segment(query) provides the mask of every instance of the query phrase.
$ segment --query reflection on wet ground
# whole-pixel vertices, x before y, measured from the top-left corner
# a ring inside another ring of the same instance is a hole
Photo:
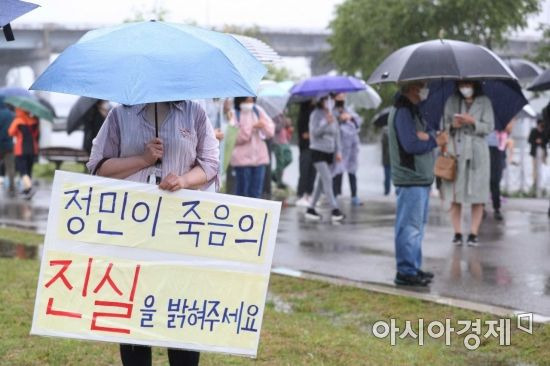
[[[0,239],[0,257],[5,258],[31,259],[37,258],[38,248],[37,246],[30,246],[11,242]]]
[[[424,268],[435,272],[436,277],[428,291],[434,294],[550,315],[550,221],[543,211],[537,212],[528,207],[524,210],[518,207],[506,212],[506,221],[502,223],[495,222],[489,214],[480,231],[480,247],[456,247],[450,242],[453,233],[446,210],[433,198],[429,222],[423,247]],[[282,214],[273,266],[278,266],[355,280],[385,284],[392,286],[395,273],[393,230],[395,204],[392,198],[376,197],[362,207],[356,208],[344,204],[344,211],[348,216],[342,224],[332,224],[329,220],[329,211],[323,210],[324,220],[320,223],[308,223],[304,221],[303,209],[292,207],[285,209]],[[548,202],[543,202],[545,209]]]

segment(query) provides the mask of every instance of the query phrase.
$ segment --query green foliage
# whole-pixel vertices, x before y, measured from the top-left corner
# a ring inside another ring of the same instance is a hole
[[[264,78],[268,80],[272,80],[278,82],[290,80],[297,80],[298,78],[293,74],[291,70],[283,66],[280,67],[270,64],[267,67],[267,73]]]
[[[162,2],[157,0],[152,3],[154,4],[145,3],[141,3],[134,6],[134,13],[131,17],[126,19],[125,22],[137,22],[144,21],[152,19],[161,21],[165,21],[167,16],[169,12],[162,4]]]
[[[539,64],[548,67],[550,66],[550,26],[545,25],[538,28],[543,32],[542,37],[543,40],[538,47],[537,52],[533,60],[534,61]]]

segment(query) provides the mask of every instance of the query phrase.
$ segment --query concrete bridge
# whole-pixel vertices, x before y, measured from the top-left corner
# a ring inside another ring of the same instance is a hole
[[[38,27],[20,26],[14,28],[16,40],[12,42],[0,41],[0,84],[3,84],[6,75],[11,68],[22,66],[30,66],[37,76],[48,66],[51,54],[59,53],[81,37],[92,28],[87,27],[77,28],[78,27],[69,28],[54,24],[47,24]],[[309,59],[311,70],[313,75],[325,73],[334,68],[328,57],[330,47],[327,41],[330,31],[308,31],[293,29],[275,29],[261,28],[258,35],[282,56],[297,57],[305,57]],[[535,52],[538,41],[534,39],[513,39],[508,41],[507,45],[501,49],[496,50],[500,55],[508,57],[524,57]]]

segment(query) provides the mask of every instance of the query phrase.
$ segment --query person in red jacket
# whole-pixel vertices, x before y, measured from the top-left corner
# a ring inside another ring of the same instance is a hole
[[[17,108],[15,118],[9,128],[8,134],[15,138],[15,143],[14,150],[16,169],[22,178],[24,188],[23,193],[30,198],[32,189],[32,168],[37,159],[38,153],[39,124],[38,119],[22,109]]]

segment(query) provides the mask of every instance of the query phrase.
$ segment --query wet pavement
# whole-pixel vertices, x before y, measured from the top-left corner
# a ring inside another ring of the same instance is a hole
[[[510,199],[504,202],[505,221],[501,223],[494,221],[491,215],[485,220],[480,233],[480,246],[476,248],[466,247],[456,247],[451,243],[452,231],[446,211],[441,207],[437,198],[432,198],[430,217],[423,246],[424,269],[435,272],[435,280],[429,288],[419,291],[452,298],[493,305],[550,316],[550,220],[547,216],[548,200]],[[378,155],[369,148],[362,151],[362,158],[368,168],[359,173],[359,193],[366,205],[359,207],[350,207],[348,199],[341,199],[342,207],[347,216],[343,223],[332,224],[329,219],[329,211],[321,209],[324,219],[321,223],[307,223],[303,216],[304,208],[291,207],[283,208],[273,266],[357,281],[392,286],[395,273],[393,234],[395,196],[384,197],[380,194],[382,183],[382,168],[378,166]],[[4,195],[0,196],[0,225],[14,226],[44,233],[49,205],[48,185],[42,182],[34,198],[30,202],[19,199],[9,199]],[[294,182],[297,174],[297,167],[295,162],[285,173],[285,179],[289,182]],[[25,248],[3,249],[0,243],[0,252],[7,251],[16,256],[25,253]]]

